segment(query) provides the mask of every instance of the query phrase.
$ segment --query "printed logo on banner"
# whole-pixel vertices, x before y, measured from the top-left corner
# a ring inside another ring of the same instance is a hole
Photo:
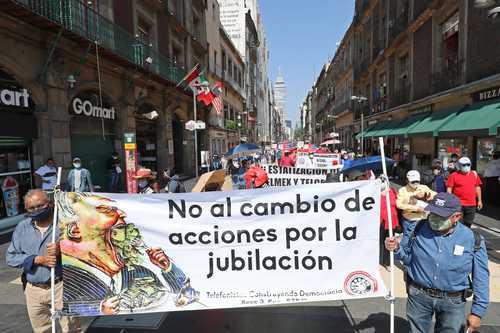
[[[371,275],[366,272],[362,271],[355,271],[348,275],[344,283],[344,288],[346,292],[350,295],[358,296],[362,296],[372,294],[376,292],[378,288],[377,282]]]

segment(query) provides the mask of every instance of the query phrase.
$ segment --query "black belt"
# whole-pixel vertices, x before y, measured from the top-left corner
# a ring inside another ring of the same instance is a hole
[[[455,297],[463,296],[464,295],[464,291],[444,291],[439,289],[433,288],[428,288],[420,285],[412,281],[409,281],[409,285],[414,287],[415,288],[424,292],[429,296],[434,298]]]
[[[48,282],[42,283],[35,283],[27,282],[33,286],[44,289],[50,289],[51,287],[51,281],[49,280]],[[56,284],[62,281],[62,277],[56,277],[55,280],[55,284]]]

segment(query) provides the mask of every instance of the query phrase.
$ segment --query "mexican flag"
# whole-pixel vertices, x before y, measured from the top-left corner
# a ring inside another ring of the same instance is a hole
[[[191,89],[195,95],[198,101],[203,103],[208,107],[212,102],[215,97],[211,91],[209,83],[201,69],[199,63],[177,84],[177,88],[183,83],[187,84]]]

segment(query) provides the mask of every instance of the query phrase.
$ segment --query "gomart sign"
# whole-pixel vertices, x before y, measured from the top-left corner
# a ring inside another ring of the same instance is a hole
[[[328,173],[328,169],[315,169],[307,168],[287,167],[283,167],[275,165],[267,165],[261,167],[267,172],[270,186],[291,186],[311,184],[317,184],[326,182],[326,178]]]
[[[378,266],[380,199],[380,182],[358,182],[288,187],[273,187],[243,191],[144,195],[120,194],[60,193],[56,195],[64,280],[64,314],[87,316],[257,306],[386,296],[386,290],[380,275]]]
[[[114,107],[102,107],[94,104],[91,100],[79,97],[75,97],[72,101],[70,107],[70,111],[72,114],[105,119],[114,120],[116,119],[116,112]]]

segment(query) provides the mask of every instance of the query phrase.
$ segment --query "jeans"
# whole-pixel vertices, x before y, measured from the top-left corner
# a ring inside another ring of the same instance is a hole
[[[470,228],[475,218],[476,206],[462,206],[463,217],[463,221],[462,221],[464,225]]]
[[[120,174],[115,171],[109,171],[109,176],[108,189],[109,193],[116,193],[118,192],[118,188],[120,176]]]
[[[458,333],[465,322],[465,302],[462,296],[456,297],[435,298],[428,296],[425,292],[409,285],[407,305],[407,318],[410,325],[410,333],[428,333],[431,325],[433,314],[436,318],[434,329],[434,333]]]

